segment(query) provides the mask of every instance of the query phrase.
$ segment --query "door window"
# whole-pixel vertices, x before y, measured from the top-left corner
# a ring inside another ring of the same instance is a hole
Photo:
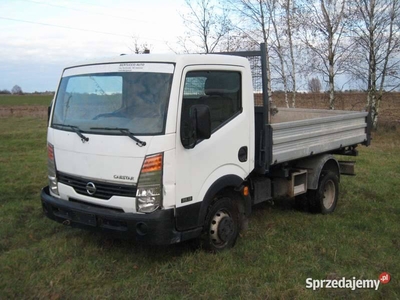
[[[194,71],[187,73],[185,81],[182,107],[181,124],[181,139],[189,136],[192,129],[192,123],[189,116],[189,112],[191,107],[196,104],[201,104],[206,105],[210,108],[211,126],[212,133],[223,126],[236,116],[241,113],[242,109],[241,94],[241,77],[240,72],[222,71]]]

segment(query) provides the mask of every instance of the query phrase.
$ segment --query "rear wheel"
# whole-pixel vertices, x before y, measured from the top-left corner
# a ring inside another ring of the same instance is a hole
[[[308,194],[306,193],[294,197],[294,207],[296,210],[303,211],[308,211]]]
[[[322,173],[319,180],[319,184],[317,190],[311,190],[307,193],[307,197],[309,202],[310,209],[312,212],[326,214],[332,213],[335,209],[337,204],[339,192],[339,182],[338,175],[331,171]]]
[[[239,215],[238,210],[231,199],[227,197],[224,197],[213,203],[210,207],[205,222],[204,239],[203,244],[206,249],[216,252],[231,248],[235,245],[239,232]]]

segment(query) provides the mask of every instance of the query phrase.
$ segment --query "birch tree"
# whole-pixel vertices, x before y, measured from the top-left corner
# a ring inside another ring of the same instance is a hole
[[[285,51],[283,43],[280,38],[282,26],[278,26],[281,24],[278,24],[279,20],[277,16],[277,12],[279,3],[275,0],[270,1],[265,1],[269,13],[269,17],[271,22],[274,35],[274,40],[272,44],[272,48],[273,48],[278,57],[279,63],[279,67],[275,68],[275,71],[278,73],[283,85],[284,94],[284,98],[287,108],[289,108],[288,93],[288,83],[286,71],[286,65],[284,57],[284,53]]]
[[[371,112],[374,127],[377,127],[379,111],[381,102],[384,96],[385,92],[394,90],[400,86],[400,76],[399,72],[400,62],[400,2],[397,0],[355,0],[355,5],[356,19],[354,23],[353,32],[356,39],[356,47],[354,51],[357,55],[358,59],[351,67],[356,78],[362,80],[366,87],[367,93],[367,106]]]
[[[270,58],[270,50],[271,50],[269,41],[270,37],[270,20],[268,17],[268,9],[264,2],[271,0],[231,0],[230,2],[233,6],[238,14],[243,18],[243,22],[237,28],[246,34],[251,40],[256,41],[261,41],[265,43],[266,47],[266,62],[268,73],[268,96],[270,101],[272,101],[271,77]]]
[[[291,106],[295,108],[296,96],[296,71],[295,48],[293,41],[293,31],[296,26],[295,17],[295,0],[264,0],[268,9],[270,22],[272,26],[273,34],[271,34],[270,42],[272,50],[276,53],[278,63],[271,62],[271,65],[274,71],[280,76],[285,94],[285,102],[287,107],[290,107],[288,96],[288,91],[292,92]]]
[[[301,37],[306,46],[309,50],[312,57],[310,64],[312,70],[321,73],[326,78],[329,85],[329,108],[334,110],[335,100],[335,76],[344,72],[344,63],[350,54],[346,50],[343,45],[344,33],[347,28],[346,4],[347,0],[314,0],[309,2],[304,2],[299,16],[304,23],[303,29]]]
[[[285,31],[287,35],[290,57],[291,71],[290,75],[292,80],[292,107],[295,107],[296,101],[296,94],[297,90],[296,81],[296,64],[294,55],[293,32],[294,27],[295,5],[295,0],[283,0],[281,4],[285,11],[286,29]]]

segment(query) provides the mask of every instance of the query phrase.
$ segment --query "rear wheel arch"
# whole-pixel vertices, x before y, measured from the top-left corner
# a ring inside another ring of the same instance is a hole
[[[339,193],[340,171],[340,167],[338,162],[334,156],[329,154],[323,154],[300,161],[296,166],[310,170],[312,171],[308,173],[307,186],[308,190],[307,193],[297,196],[295,201],[297,207],[303,209],[306,205],[310,211],[316,213],[328,214],[333,212],[335,209],[338,201]]]
[[[340,167],[338,162],[334,156],[330,154],[324,154],[318,155],[313,157],[301,160],[296,164],[296,168],[302,169],[313,170],[310,172],[308,172],[307,185],[308,190],[315,190],[318,188],[321,175],[322,174],[327,172],[331,172],[337,175],[339,182],[340,180]]]
[[[335,158],[331,158],[327,161],[326,161],[321,171],[323,173],[331,172],[337,175],[340,182],[340,167],[338,162]]]

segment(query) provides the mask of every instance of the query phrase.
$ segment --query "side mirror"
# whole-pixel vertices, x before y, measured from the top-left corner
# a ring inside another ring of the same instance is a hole
[[[195,125],[194,127],[196,134],[196,140],[203,139],[209,139],[211,135],[211,125],[210,110],[208,106],[207,105],[197,104],[198,105],[193,105],[190,109],[189,116],[190,114],[190,118]]]
[[[50,118],[51,110],[54,100],[55,99],[53,99],[48,107],[47,112],[47,120],[49,123]]]
[[[210,111],[208,106],[199,104],[190,106],[189,113],[186,120],[182,122],[181,129],[181,138],[182,144],[186,149],[190,149],[194,148],[198,141],[204,139],[210,138],[211,134],[211,124]]]

